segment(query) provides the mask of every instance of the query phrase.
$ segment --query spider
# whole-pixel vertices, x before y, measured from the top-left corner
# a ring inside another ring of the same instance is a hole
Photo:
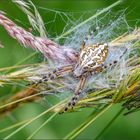
[[[108,47],[109,47],[107,43],[97,44],[99,43],[92,45],[86,45],[86,42],[89,38],[89,37],[86,37],[86,38],[83,42],[82,46],[80,50],[79,56],[76,64],[67,65],[53,70],[53,71],[42,77],[42,79],[35,83],[34,81],[34,84],[38,84],[49,81],[50,80],[56,79],[58,77],[62,77],[67,74],[72,73],[73,77],[79,80],[79,82],[76,89],[75,90],[74,95],[71,99],[63,109],[63,110],[61,113],[65,112],[74,107],[79,100],[80,99],[80,95],[82,95],[82,92],[84,88],[84,86],[87,80],[90,76],[101,72],[108,67],[108,66],[105,65],[105,61],[108,55]],[[109,64],[109,66],[110,66],[114,65],[119,61],[117,60]],[[90,39],[92,35],[93,37],[94,32],[93,30],[90,34],[90,35]],[[118,58],[120,59],[125,54],[127,50]]]

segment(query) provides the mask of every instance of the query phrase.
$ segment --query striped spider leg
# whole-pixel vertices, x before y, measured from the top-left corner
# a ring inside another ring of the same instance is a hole
[[[52,80],[53,80],[59,77],[62,77],[67,74],[72,72],[73,68],[73,65],[66,65],[68,66],[63,66],[59,68],[54,69],[52,72],[50,72],[43,76],[42,77],[39,81],[33,82],[29,85],[37,84],[36,85]]]
[[[88,40],[93,38],[94,37],[94,33],[100,29],[99,25],[98,27],[97,27],[90,31],[89,35],[86,36],[83,42],[83,45],[81,46],[85,46],[87,44],[85,43],[89,41]]]
[[[74,105],[75,107],[75,105],[79,99],[80,96],[85,84],[87,77],[86,76],[82,76],[80,79],[80,81],[75,91],[74,95],[64,108],[60,113],[64,113],[64,112],[68,111],[68,109],[72,108]]]

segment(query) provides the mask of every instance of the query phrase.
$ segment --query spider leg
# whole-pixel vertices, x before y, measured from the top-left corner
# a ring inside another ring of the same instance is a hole
[[[98,25],[97,27],[90,31],[90,32],[85,38],[83,42],[82,47],[81,49],[85,48],[86,44],[88,41],[90,39],[94,37],[95,32],[99,30],[100,28]]]
[[[74,95],[68,103],[67,106],[65,106],[63,111],[60,113],[63,113],[67,111],[69,110],[67,109],[70,109],[74,107],[78,101],[79,99],[85,84],[87,77],[83,76],[84,77],[81,77],[80,81],[75,91]]]
[[[103,63],[102,67],[106,69],[107,68],[111,66],[115,66],[119,61],[120,59],[121,61],[121,59],[127,52],[127,48],[126,48],[123,53],[119,56],[118,60],[114,60],[113,62],[108,64],[109,65],[104,65]]]
[[[90,72],[91,76],[92,75],[102,72],[104,70],[108,69],[108,68],[116,65],[122,57],[126,54],[127,50],[127,47],[124,52],[123,52],[121,56],[119,56],[118,60],[114,60],[113,62],[108,64],[109,65],[102,64],[97,67]]]
[[[102,29],[108,25],[97,25],[99,26],[92,28],[94,29],[91,29],[90,33],[86,36],[83,42],[84,46],[83,44],[84,47],[86,43],[89,39],[94,38],[95,33],[101,29]]]
[[[89,33],[90,34],[86,36],[83,42],[83,46],[85,46],[85,45],[89,39],[93,38],[94,34],[97,30],[95,29],[93,30]]]
[[[53,71],[48,73],[42,77],[39,81],[31,83],[32,84],[28,84],[31,85],[36,84],[36,85],[46,82],[50,80],[53,80],[66,74],[72,72],[73,68],[73,66],[71,65],[67,65],[69,66],[65,66],[58,68],[54,69]]]
[[[81,50],[85,48],[86,46],[86,42],[87,44],[88,40],[94,36],[94,31],[91,31],[89,35],[86,36],[82,44]]]

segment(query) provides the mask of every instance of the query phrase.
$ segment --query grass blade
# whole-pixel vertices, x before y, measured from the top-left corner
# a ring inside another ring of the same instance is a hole
[[[43,127],[55,117],[58,113],[57,112],[55,113],[48,118],[43,124],[30,135],[27,139],[31,139],[36,133],[37,135],[37,131],[38,133],[42,127]]]
[[[118,112],[109,122],[102,130],[97,136],[94,140],[98,140],[100,137],[111,125],[119,116],[123,111],[125,109],[123,108],[118,111]]]
[[[22,121],[21,121],[17,123],[12,125],[0,130],[0,134],[1,133],[8,131],[21,125],[29,121],[30,119]]]
[[[30,59],[35,56],[38,52],[33,52],[35,53],[32,53],[26,57],[22,60],[15,64],[16,65],[14,66],[19,65]]]
[[[22,98],[18,100],[11,102],[8,103],[0,106],[0,109],[4,108],[8,106],[12,105],[25,100],[35,97],[39,95],[42,95],[42,93],[36,93],[38,94],[28,96],[24,98]]]
[[[64,100],[60,102],[47,110],[38,115],[32,119],[30,120],[22,126],[17,129],[13,132],[11,133],[6,137],[3,139],[5,140],[10,138],[24,128],[30,124],[44,115],[48,113],[60,105],[66,101],[67,100]]]
[[[96,114],[94,114],[90,116],[89,117],[88,119],[75,129],[63,139],[74,139],[75,138],[83,131],[92,123],[98,118],[112,106],[112,104],[109,105],[104,107],[103,108],[103,109],[95,115]]]
[[[33,52],[35,53],[32,53],[20,61],[15,64],[14,66],[17,66],[27,61],[33,57],[37,54],[37,52]],[[4,73],[7,73],[11,71],[12,70],[8,70]]]
[[[91,20],[92,20],[96,18],[100,15],[106,12],[116,6],[120,4],[120,2],[121,4],[123,0],[118,0],[118,1],[107,7],[102,10],[89,18],[79,24],[73,28],[64,33],[55,39],[58,40],[59,40],[59,39],[64,37],[65,36],[69,34],[75,30],[82,26]]]

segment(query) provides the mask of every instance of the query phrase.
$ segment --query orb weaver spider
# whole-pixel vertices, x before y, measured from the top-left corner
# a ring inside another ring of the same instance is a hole
[[[87,80],[90,76],[101,72],[105,69],[109,68],[108,67],[106,64],[105,66],[105,61],[108,55],[108,49],[109,47],[107,43],[98,44],[90,45],[86,45],[86,41],[87,42],[89,38],[91,38],[96,30],[93,30],[88,37],[86,37],[84,41],[80,50],[79,56],[76,64],[67,65],[53,70],[53,71],[42,77],[41,80],[38,81],[31,84],[40,84],[46,82],[50,80],[53,80],[59,77],[63,77],[64,75],[72,73],[73,77],[79,80],[79,82],[76,89],[75,90],[74,95],[61,112],[61,113],[65,112],[74,107],[79,100],[82,93],[82,91]],[[117,60],[116,60],[111,63],[109,63],[109,66],[113,66],[114,65],[119,61]],[[123,53],[119,58],[120,60],[125,53],[126,53],[127,49],[123,52]]]

